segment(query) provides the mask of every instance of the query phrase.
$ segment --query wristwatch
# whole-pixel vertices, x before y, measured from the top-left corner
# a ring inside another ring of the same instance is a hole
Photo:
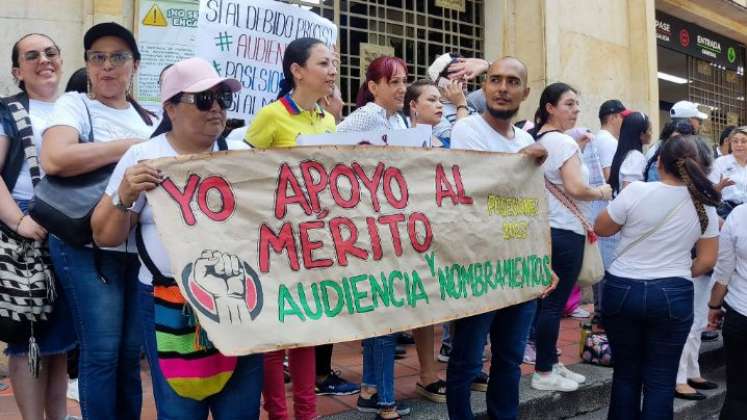
[[[121,211],[125,212],[129,210],[129,207],[127,206],[123,203],[122,202],[118,193],[118,191],[115,191],[111,198],[112,200],[112,204],[113,204],[115,208],[119,209]]]

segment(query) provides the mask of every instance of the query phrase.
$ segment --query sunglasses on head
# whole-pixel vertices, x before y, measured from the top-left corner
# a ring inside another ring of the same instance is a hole
[[[53,60],[59,57],[60,53],[59,49],[55,47],[48,47],[41,51],[33,50],[28,51],[23,54],[24,61],[35,61],[39,59],[42,54],[49,60]]]
[[[214,101],[217,101],[220,108],[224,110],[232,106],[233,98],[232,91],[225,89],[217,91],[210,90],[194,93],[182,93],[179,102],[193,104],[201,111],[207,111],[211,109]]]

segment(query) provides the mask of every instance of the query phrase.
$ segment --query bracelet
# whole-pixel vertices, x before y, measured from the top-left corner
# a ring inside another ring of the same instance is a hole
[[[15,229],[16,234],[19,231],[20,225],[25,217],[26,217],[26,215],[22,215],[22,216],[17,223]]]
[[[712,310],[721,310],[722,308],[722,304],[721,304],[714,306],[709,303],[707,304],[708,308]]]
[[[468,113],[469,111],[469,109],[467,105],[457,105],[456,108],[457,112],[461,109],[465,109]]]

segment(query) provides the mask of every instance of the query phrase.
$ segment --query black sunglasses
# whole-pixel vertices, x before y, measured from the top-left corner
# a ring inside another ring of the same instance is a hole
[[[211,109],[214,101],[217,101],[220,108],[224,110],[232,106],[233,100],[233,93],[229,90],[221,90],[219,91],[207,90],[202,92],[192,93],[182,93],[179,102],[193,104],[201,111],[207,111]]]

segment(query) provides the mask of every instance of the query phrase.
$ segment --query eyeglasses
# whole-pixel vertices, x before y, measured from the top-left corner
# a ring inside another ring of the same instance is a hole
[[[232,106],[233,100],[233,94],[228,90],[215,91],[211,90],[206,90],[206,91],[195,93],[182,93],[179,102],[193,104],[201,111],[207,111],[211,109],[214,101],[217,101],[220,108],[224,110]]]
[[[24,61],[35,61],[39,59],[43,55],[49,60],[53,60],[59,57],[60,53],[59,49],[55,47],[49,47],[41,51],[33,50],[28,51],[23,54]]]
[[[129,52],[117,52],[109,53],[93,51],[86,51],[86,57],[87,61],[92,64],[98,66],[103,66],[108,59],[113,67],[118,67],[124,65],[128,61],[133,58],[132,54]]]

